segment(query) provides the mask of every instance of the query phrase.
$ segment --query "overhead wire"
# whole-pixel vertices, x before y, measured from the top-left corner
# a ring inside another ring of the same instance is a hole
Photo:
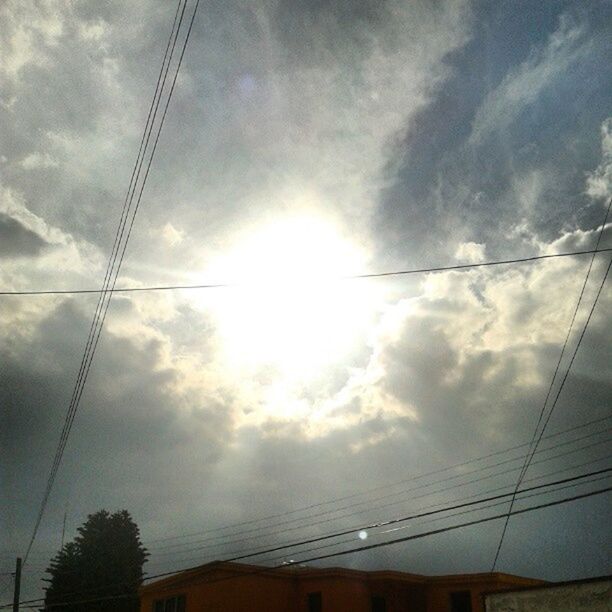
[[[418,485],[402,491],[381,496],[373,506],[371,500],[366,500],[331,510],[327,510],[311,515],[278,522],[268,528],[275,535],[314,527],[353,516],[360,511],[360,507],[367,505],[367,511],[381,510],[407,502],[404,497],[388,502],[378,503],[383,500],[406,495],[411,493],[462,478],[466,478],[522,459],[522,456],[497,462],[485,467],[462,473],[432,482]],[[268,535],[263,526],[258,528],[231,534],[232,540],[225,536],[216,536],[197,542],[197,546],[179,552],[189,552],[207,549],[213,547],[259,539]],[[480,483],[486,480],[513,473],[520,469],[520,465],[499,472],[495,472],[433,491],[429,491],[417,496],[411,495],[410,500],[420,499],[470,485]],[[548,457],[539,460],[534,464],[542,464],[592,448],[610,443],[610,438],[608,438]],[[583,440],[592,436],[585,437],[563,442],[540,451],[545,452]],[[157,556],[164,556],[178,551],[165,551],[157,552]],[[194,546],[195,542],[191,542],[186,545]],[[222,540],[218,543],[211,543],[215,540]]]
[[[512,495],[512,491],[486,497],[478,497],[499,490],[508,489],[508,485],[480,494],[466,497],[439,508],[443,503],[426,506],[407,515],[371,523],[363,523],[344,530],[334,532],[295,542],[261,550],[253,551],[225,559],[228,562],[235,562],[283,550],[290,550],[303,545],[319,542],[365,531],[369,535],[378,535],[385,532],[373,532],[372,530],[448,512],[453,510],[475,506],[487,502],[506,498]],[[587,473],[537,485],[524,489],[520,493],[539,490],[556,485],[579,481],[589,477],[596,476],[609,479],[612,466]],[[473,501],[474,497],[480,498]]]
[[[399,482],[389,484],[387,487],[392,487],[398,484],[403,484],[410,481],[415,481],[427,476],[435,475],[435,474],[453,469],[456,469],[472,463],[486,459],[496,455],[513,451],[527,445],[527,443],[499,451],[465,462],[437,470],[424,474],[419,475],[410,479],[405,479]],[[592,425],[600,423],[607,420],[612,417],[602,417],[604,418],[595,419],[583,424],[547,435],[546,439],[558,437]],[[571,439],[560,444],[545,448],[542,452],[548,451],[558,447],[577,442],[602,433],[606,433],[606,430],[599,430],[589,435]],[[171,554],[178,555],[195,551],[202,550],[205,548],[210,548],[210,546],[198,546],[198,547],[185,550],[179,550],[171,551]],[[411,498],[411,501],[418,499],[429,497],[445,492],[444,488],[442,491],[433,491],[424,495]],[[581,465],[567,467],[562,470],[558,470],[547,476],[555,475],[558,473],[565,472],[571,469],[575,469],[583,467],[588,464],[579,464]],[[160,563],[159,556],[167,556],[168,553],[160,553],[156,551],[153,553],[154,563]],[[482,480],[484,479],[477,479],[464,483],[459,483],[455,488],[468,485]],[[301,526],[307,529],[322,523],[331,522],[332,521],[320,521],[314,524]],[[493,473],[485,477],[485,479],[498,477],[500,474]],[[501,463],[503,464],[520,459],[520,456]],[[367,494],[381,489],[381,487],[377,487],[373,490],[364,492],[363,493]],[[360,494],[355,494],[339,499],[348,499],[353,498]],[[439,481],[428,483],[424,486],[432,486],[439,483]],[[470,472],[459,475],[461,476],[467,476],[478,471],[478,470]],[[494,492],[500,490],[502,490],[506,487],[498,487],[489,492]],[[428,507],[435,507],[443,505],[444,502],[431,505]],[[475,494],[461,499],[469,499],[477,496],[479,494]],[[397,494],[409,493],[414,489],[410,489],[405,492],[401,491]],[[46,566],[35,568],[45,572]],[[194,544],[190,542],[186,542],[182,545],[191,546]],[[359,525],[354,528],[355,530],[363,528],[363,525]],[[388,507],[397,504],[393,503],[391,504],[387,504],[383,507]],[[150,546],[149,541],[145,541],[145,546]],[[504,473],[515,471],[516,470],[506,470]],[[314,504],[310,507],[319,506],[322,504]],[[297,529],[290,529],[284,531],[296,531]],[[344,518],[348,515],[344,515],[343,517],[338,517],[338,519]],[[404,501],[399,499],[398,503],[402,503]],[[218,545],[223,545],[227,543],[222,542]],[[584,447],[582,447],[576,451],[581,451]],[[245,551],[250,555],[252,551]],[[543,477],[538,477],[535,479],[540,479]],[[51,558],[51,554],[46,558]],[[303,519],[309,517],[300,517]],[[339,508],[338,510],[345,509],[343,508]],[[322,502],[326,504],[330,502]],[[375,507],[370,509],[376,509],[376,505]],[[276,517],[280,515],[272,515]],[[254,538],[246,538],[250,540]],[[600,458],[595,461],[601,460]],[[557,456],[552,459],[559,457]]]
[[[314,503],[292,510],[274,513],[254,519],[231,523],[227,525],[179,535],[148,539],[144,542],[148,546],[162,542],[163,543],[173,540],[203,536],[229,530],[235,531],[239,527],[258,524],[263,522],[294,515],[314,509],[372,494],[395,487],[461,468],[529,446],[529,442],[499,450],[464,461],[381,485],[362,491]],[[612,415],[606,415],[548,435],[543,439],[550,440],[612,419]],[[174,546],[174,544],[161,544],[159,548]],[[598,430],[589,435],[600,435],[602,430]],[[585,438],[578,438],[573,441],[581,440]],[[521,455],[514,459],[519,460]],[[244,533],[243,529],[238,533]]]
[[[515,491],[519,488],[522,480],[530,466],[534,453],[544,433],[556,406],[591,318],[606,280],[612,262],[611,258],[598,290],[587,318],[583,326],[571,358],[566,368],[565,373],[559,386],[555,397],[538,438],[538,429],[543,419],[565,351],[567,347],[574,325],[592,270],[596,254],[592,254],[578,298],[576,305],[573,311],[566,335],[541,409],[538,418],[530,446],[530,450],[527,455],[522,469],[518,477]],[[510,514],[507,516],[503,526],[492,564],[491,571],[496,567],[508,527]],[[612,205],[612,198],[610,198],[594,250],[597,250],[601,241]],[[510,500],[509,513],[513,509],[514,497]],[[533,453],[531,450],[533,444]]]
[[[469,521],[411,535],[376,543],[303,559],[287,561],[277,566],[254,569],[253,574],[291,567],[326,559],[383,547],[433,536],[459,529],[505,518],[506,513],[496,515],[483,517]],[[578,494],[511,511],[513,516],[560,505],[604,494],[612,490],[612,486]],[[46,605],[45,610],[62,605],[119,599],[130,597],[127,595],[88,599],[87,600],[58,602]],[[151,579],[165,577],[185,573],[187,578],[188,573],[203,568],[199,565],[191,567],[157,574],[149,577]],[[224,576],[212,580],[202,579],[194,581],[192,583],[212,583],[225,580],[236,579],[236,576]],[[19,602],[24,605],[43,601],[44,597]],[[172,585],[161,585],[159,590],[175,588]],[[88,591],[79,591],[70,594],[84,594],[98,589],[93,589]],[[9,607],[13,604],[2,604],[1,609]]]
[[[369,530],[397,522],[395,518],[384,522],[368,523],[361,522],[361,523],[338,533],[325,534],[325,535],[307,539],[306,542],[314,542],[331,538],[337,537],[346,533],[355,533],[361,530]],[[566,466],[562,469],[536,477],[529,479],[529,481],[541,480],[545,478],[573,470],[582,468],[605,459],[609,459],[610,455],[577,465]],[[227,560],[238,560],[261,555],[268,551],[268,549],[257,548],[237,553],[230,553],[238,556],[231,557]],[[487,491],[478,493],[454,500],[453,503],[458,503],[464,501],[471,500],[482,495],[494,493],[506,490],[509,485],[504,485]],[[443,506],[441,512],[449,509],[443,507],[450,502],[446,501],[438,503],[429,504],[419,509],[418,512],[425,512]],[[284,544],[272,550],[277,550],[291,548],[301,545],[304,541],[300,540],[289,544]],[[412,497],[410,501],[430,497],[446,491],[444,488],[442,491],[434,491],[420,496]],[[171,551],[176,555],[191,552],[195,550],[201,550],[209,547],[199,547],[199,548],[183,551]],[[595,474],[606,473],[605,469],[579,476],[581,478]],[[478,481],[478,479],[467,483],[461,483],[452,488],[460,487]],[[184,562],[195,559],[191,557],[189,558],[183,558],[173,562]],[[564,482],[575,480],[575,475],[564,480]],[[158,553],[154,562],[159,563],[159,553]],[[492,474],[486,478],[499,476],[499,474]],[[537,489],[547,485],[539,485],[534,488]],[[506,492],[504,496],[512,495]],[[387,504],[388,507],[395,504]],[[284,531],[294,531],[294,529]],[[201,559],[201,555],[196,558]],[[282,531],[277,532],[282,534]]]
[[[516,258],[475,263],[437,266],[348,275],[326,278],[322,280],[329,282],[337,282],[355,280],[360,280],[444,272],[460,271],[488,267],[526,263],[559,258],[572,257],[584,255],[611,252],[612,248],[605,248],[538,255],[520,258]],[[254,283],[226,282],[200,284],[182,284],[114,287],[107,289],[61,289],[39,290],[0,290],[0,296],[69,295],[97,294],[102,293],[125,293],[159,291],[190,290],[198,290],[249,287]],[[264,281],[255,284],[259,285],[280,285],[282,281]],[[308,283],[312,284],[313,280],[309,277]],[[298,280],[286,284],[295,284]]]
[[[380,531],[372,531],[367,533],[367,540],[380,538],[389,534],[414,528],[420,528],[425,525],[471,514],[475,514],[499,506],[505,505],[508,501],[501,499],[511,496],[514,491],[508,491],[505,495],[489,498],[493,500],[503,500],[483,505],[487,500],[480,500],[472,503],[470,507],[442,516],[435,516],[420,520],[414,525],[410,523]],[[259,564],[274,563],[282,559],[287,561],[287,556],[292,557],[321,550],[333,548],[346,544],[352,544],[356,541],[354,536],[342,540],[315,546],[310,548],[302,549],[295,553],[281,555],[254,561]],[[530,498],[539,497],[560,491],[608,480],[611,476],[607,474],[579,482],[575,482],[559,486],[549,491],[541,491],[521,496],[518,501],[523,501]],[[408,521],[413,517],[406,517]],[[423,514],[428,517],[428,512]],[[456,507],[461,508],[461,504]],[[448,507],[447,511],[452,510]]]
[[[502,501],[498,501],[478,508],[473,508],[456,512],[444,517],[435,517],[418,523],[418,527],[435,522],[446,520],[459,516],[463,516],[467,514],[472,514],[503,505],[508,502]],[[355,537],[337,542],[325,544],[306,549],[301,550],[297,553],[291,555],[292,557],[335,547],[345,544],[351,544],[355,542]],[[609,477],[601,477],[581,483],[574,483],[559,487],[549,493],[554,493],[585,484],[590,484],[601,481]],[[411,525],[406,525],[381,532],[376,532],[370,535],[375,538],[381,536],[411,527]],[[285,564],[287,564],[286,555],[283,555],[268,559],[263,560],[262,563],[273,563],[283,559]],[[549,492],[539,492],[520,497],[520,501],[535,497],[539,497]],[[505,497],[512,495],[510,491]],[[299,562],[304,563],[309,560],[304,561]]]
[[[375,522],[367,522],[363,521],[348,528],[344,527],[338,531],[330,532],[272,547],[242,550],[238,552],[231,552],[224,555],[226,561],[236,561],[284,549],[289,549],[306,544],[334,538],[351,533],[355,534],[364,530],[368,531],[407,520],[411,520],[419,517],[412,517],[408,519],[404,517],[392,517],[391,519],[379,520]],[[480,503],[485,500],[470,501],[483,496],[504,491],[502,495],[494,498],[512,496],[512,490],[508,491],[510,484],[505,485],[449,501],[447,500],[423,506],[410,510],[410,516],[415,514],[423,516],[445,512],[457,507]],[[533,482],[587,467],[604,460],[609,461],[612,455],[607,456],[581,463],[572,465],[525,480],[524,482]],[[604,468],[563,478],[563,479],[538,485],[522,491],[535,490],[555,485],[604,474],[609,474],[612,468],[604,466]],[[202,555],[195,557],[173,559],[172,563],[184,563],[197,560],[201,563]],[[428,497],[439,492],[413,497],[411,501]],[[175,551],[176,555],[190,551]],[[150,576],[146,576],[144,580],[149,580]],[[74,573],[69,571],[61,574]],[[471,502],[464,505],[463,502]]]
[[[568,483],[612,471],[612,467],[607,469],[595,471],[564,479],[558,481],[545,483],[537,486],[528,488],[521,491],[521,495],[527,492]],[[423,513],[421,516],[426,516],[450,511],[459,508],[480,504],[511,495],[511,491],[501,495],[488,498],[484,498],[465,504],[450,506],[436,511]],[[389,525],[394,523],[403,522],[419,518],[419,515],[411,515],[413,516],[400,517],[392,521],[380,524],[382,525]],[[95,589],[89,589],[86,591],[78,591],[71,594],[77,594],[88,593],[105,588],[109,588],[122,585],[124,583],[117,583],[113,585],[105,585]],[[155,574],[147,577],[146,580],[148,580],[175,573],[179,571],[188,571],[194,568],[187,568],[187,569]],[[308,544],[326,539],[327,538],[321,538],[304,541],[300,545]],[[267,549],[267,553],[277,551],[279,548]],[[234,559],[225,559],[224,562],[236,561]],[[555,492],[561,488],[558,488],[553,491],[545,491],[545,493]],[[346,542],[340,542],[331,545],[338,545]],[[341,532],[337,536],[346,535]],[[318,548],[328,548],[328,545]],[[300,551],[301,554],[308,551]],[[294,548],[299,544],[291,546]],[[476,508],[477,511],[483,508]],[[268,562],[273,561],[274,559],[266,561]],[[316,548],[308,550],[318,550]],[[193,567],[201,567],[201,563],[200,565]]]
[[[602,461],[608,461],[612,458],[612,454],[598,459],[582,463],[549,473],[545,476],[550,476],[580,468],[593,465]],[[226,553],[232,555],[232,558],[236,557],[241,557],[244,555],[251,555],[252,552],[261,551],[261,549],[253,548],[245,550],[240,548],[238,550],[230,551]],[[360,524],[351,526],[348,531],[357,532],[363,529],[372,528],[373,523],[364,520]],[[200,554],[196,557],[192,556],[188,557],[182,557],[179,559],[174,558],[173,562],[183,561],[184,562],[202,558],[202,554]],[[210,554],[202,549],[197,549],[190,551],[179,551],[178,554],[199,551],[204,554],[211,556]],[[446,502],[439,502],[441,503],[429,504],[423,508],[433,508],[441,506]],[[497,487],[488,492],[493,492],[506,489],[512,485],[508,484],[503,487]],[[299,529],[289,529],[285,530],[279,531],[278,535],[292,531],[296,531]],[[426,493],[426,495],[415,496],[414,500],[423,499],[429,497]],[[151,563],[159,564],[159,554],[154,559]],[[462,499],[469,499],[477,496],[474,494]],[[319,524],[332,522],[329,520],[327,521],[320,521]],[[459,488],[463,485],[459,484],[452,488]],[[541,478],[536,478],[533,480],[538,480]],[[233,544],[239,543],[241,542],[233,542]],[[202,547],[206,549],[211,547]],[[255,544],[250,545],[255,547]],[[296,542],[299,543],[301,539]],[[507,471],[508,474],[511,471]],[[223,543],[219,545],[223,546]],[[297,545],[295,542],[293,544]],[[531,481],[532,479],[527,480]]]
[[[384,546],[415,540],[424,537],[428,537],[465,527],[479,524],[505,518],[506,513],[479,519],[460,524],[446,527],[419,534],[404,537],[385,542],[370,545],[366,545],[355,548],[334,553],[300,560],[288,563],[288,565],[293,565],[302,564],[333,557],[370,550]],[[550,507],[602,494],[611,491],[612,487],[607,487],[587,493],[577,495],[562,499],[540,504],[530,507],[511,511],[512,516]]]
[[[154,127],[155,119],[174,53],[187,3],[179,0],[158,80],[134,168],[112,250],[106,270],[105,277],[91,325],[86,345],[62,431],[50,473],[31,537],[24,558],[25,565],[40,526],[72,426],[104,322],[112,294],[108,289],[113,287],[120,270],[137,209],[133,212],[127,236],[121,245],[127,221],[149,140]],[[146,173],[141,185],[137,204],[139,204],[161,131],[176,79],[188,40],[199,1],[198,0],[191,21],[176,68],[172,85],[166,100],[163,117],[158,124],[155,144],[149,157]],[[121,249],[121,258],[117,258]]]

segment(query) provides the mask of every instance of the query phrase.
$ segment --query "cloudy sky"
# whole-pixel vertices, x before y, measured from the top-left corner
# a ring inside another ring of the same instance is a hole
[[[229,289],[115,295],[52,495],[24,579],[24,595],[38,595],[42,570],[60,543],[64,514],[68,539],[89,513],[102,508],[130,510],[151,552],[150,574],[403,515],[514,484],[524,443],[532,436],[589,263],[588,256],[440,274],[339,282],[337,276],[537,255],[594,248],[612,190],[611,3],[358,0],[202,0],[117,286],[228,282],[243,284]],[[102,280],[176,6],[164,0],[115,1],[9,0],[0,6],[0,285],[3,290],[97,288]],[[55,452],[97,299],[92,295],[0,297],[0,404],[2,408],[2,572],[27,545]],[[612,399],[610,313],[612,285],[606,284],[548,429],[528,476],[531,485],[606,467]],[[572,579],[610,572],[608,495],[512,518],[497,569],[548,579]],[[363,568],[394,568],[423,573],[489,571],[502,527],[500,521],[325,562]],[[582,326],[609,259],[597,255],[576,324]],[[483,512],[407,528],[401,535],[487,515]],[[500,451],[500,455],[412,482],[411,478]],[[590,490],[601,482],[522,502],[523,506]],[[612,224],[609,220],[600,247],[612,247]],[[392,535],[372,533],[369,541],[383,541]],[[301,558],[297,547],[286,558]]]

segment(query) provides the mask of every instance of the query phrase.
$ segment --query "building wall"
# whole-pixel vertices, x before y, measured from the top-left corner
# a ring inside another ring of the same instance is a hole
[[[426,597],[424,585],[419,583],[413,584],[391,580],[383,581],[375,580],[370,582],[370,597],[373,595],[379,595],[384,597],[387,605],[387,612],[426,612]]]
[[[450,605],[451,593],[461,591],[470,591],[472,612],[484,612],[483,595],[488,592],[514,589],[536,584],[540,581],[508,576],[501,578],[494,575],[479,579],[469,576],[455,576],[437,579],[433,579],[427,586],[427,612],[450,612]]]
[[[515,592],[490,594],[485,596],[486,612],[556,612],[562,610],[566,612],[609,612],[612,608],[612,579],[606,578],[600,580],[561,585]]]
[[[329,576],[313,577],[315,578],[304,577],[299,580],[299,590],[300,606],[294,610],[301,612],[307,612],[307,594],[318,591],[322,593],[323,611],[346,612],[370,612],[370,595],[367,583],[356,578]]]
[[[186,594],[186,612],[256,612],[260,611],[285,612],[298,609],[296,582],[289,578],[282,578],[260,575],[231,575],[221,572],[215,572],[186,584],[182,587],[178,586],[149,593],[142,593],[140,612],[152,612],[154,600],[181,594]]]
[[[321,592],[323,612],[371,612],[372,595],[385,597],[387,612],[451,612],[450,599],[451,593],[457,591],[470,591],[472,612],[483,612],[483,593],[505,589],[515,589],[535,584],[539,581],[501,575],[461,575],[431,578],[419,577],[394,577],[386,575],[351,573],[350,571],[301,573],[264,573],[260,571],[241,571],[220,567],[198,576],[186,576],[181,587],[182,580],[145,587],[141,594],[141,612],[153,612],[154,600],[182,594],[186,594],[186,612],[308,612],[308,594]],[[495,608],[494,612],[515,612],[510,608]]]

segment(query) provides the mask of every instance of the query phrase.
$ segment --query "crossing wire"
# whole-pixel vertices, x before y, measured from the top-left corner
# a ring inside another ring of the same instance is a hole
[[[148,175],[184,54],[192,28],[199,1],[196,2],[192,18],[183,45],[170,90],[167,96],[162,117],[157,126],[157,132],[141,186],[125,239],[123,238],[136,188],[159,106],[187,5],[187,1],[179,0],[158,80],[131,179],[105,276],[103,287],[95,311],[81,364],[48,480],[32,534],[24,558],[25,565],[39,529],[74,420],[108,309],[113,292],[108,289],[113,288],[119,273],[135,217]]]
[[[272,570],[280,569],[326,559],[369,550],[429,537],[436,535],[505,518],[506,513],[489,516],[424,532],[373,544],[361,546],[298,560],[292,560],[273,567],[258,568],[242,575],[265,573]],[[523,514],[580,500],[603,494],[612,490],[611,486],[527,507],[512,511],[512,516]],[[58,602],[46,605],[44,609],[50,609],[64,605],[89,603],[122,599],[134,596],[128,595],[95,598],[86,600]],[[192,572],[203,567],[199,565],[191,567],[152,575],[148,579],[160,578],[178,574]],[[192,581],[192,584],[205,583],[207,584],[236,579],[236,576],[225,576],[210,580],[204,579]],[[43,597],[20,602],[20,606],[43,601]],[[176,588],[171,584],[164,586],[160,586],[160,590]],[[8,608],[13,604],[2,604],[0,609]],[[90,592],[93,590],[71,593],[78,594]]]
[[[589,280],[596,254],[592,254],[577,302],[573,312],[557,363],[535,427],[532,439],[533,450],[527,454],[524,465],[518,477],[515,491],[518,489],[530,465],[536,450],[554,411],[559,397],[567,379],[576,355],[578,351],[606,280],[612,262],[611,258],[577,342],[575,348],[546,419],[538,437],[538,429],[543,419],[550,396],[567,346],[572,332],[577,314],[581,305],[585,290]],[[509,522],[510,515],[516,498],[513,497],[510,502],[508,515],[504,523],[491,568],[494,572],[503,545]],[[599,246],[612,205],[612,198],[610,198],[597,240],[595,251]]]
[[[274,535],[296,531],[317,526],[353,516],[359,511],[358,507],[367,504],[367,510],[380,510],[407,502],[404,498],[382,504],[378,503],[372,507],[371,501],[361,502],[333,510],[329,510],[305,517],[291,520],[278,522],[268,528]],[[268,534],[260,528],[229,535],[235,539],[229,539],[225,536],[218,536],[201,541],[192,549],[157,552],[157,556],[164,556],[171,554],[200,551],[222,545],[235,544],[241,544],[248,540],[256,540]],[[474,470],[429,483],[423,484],[392,494],[379,497],[378,501],[424,489],[435,485],[481,473],[484,469],[492,469],[522,459],[517,457],[499,462],[486,467]],[[470,485],[480,483],[484,480],[516,472],[521,467],[517,466],[499,472],[477,477],[470,480],[425,493],[417,496],[411,496],[411,500],[420,499]],[[609,445],[610,437],[578,448],[538,460],[535,464],[541,464],[573,454],[596,446]],[[550,450],[584,439],[581,438],[553,446],[545,450]],[[329,516],[344,510],[349,511],[336,516]],[[222,539],[220,543],[211,543],[211,540]],[[320,517],[328,517],[318,520],[312,520]],[[304,524],[304,519],[312,521]],[[186,545],[194,545],[195,541]],[[288,525],[295,525],[290,527],[284,527]]]
[[[286,517],[318,508],[372,494],[388,489],[454,470],[523,448],[529,445],[528,442],[490,453],[465,461],[382,485],[363,491],[304,506],[294,510],[281,512],[254,519],[233,523],[228,525],[190,533],[153,539],[148,539],[145,543],[148,547],[159,542],[165,543],[171,540],[175,540],[197,536],[204,536],[225,531]],[[548,440],[601,423],[612,419],[611,415],[588,421],[572,427],[547,435],[544,439]],[[168,548],[183,545],[177,542],[176,544],[162,544],[157,548]],[[599,435],[602,430],[598,430],[589,435]],[[575,438],[570,441],[577,441],[584,438]],[[551,446],[544,450],[549,450],[557,446]],[[520,455],[513,460],[520,460]],[[244,530],[237,533],[245,534]],[[258,529],[265,529],[264,525]]]
[[[580,256],[590,254],[594,256],[598,253],[612,252],[612,248],[596,249],[537,255],[525,257],[466,264],[447,265],[443,266],[407,269],[339,276],[323,279],[327,281],[341,281],[360,280],[444,272],[460,271],[486,267],[527,263],[551,259]],[[70,295],[144,292],[157,291],[190,290],[198,290],[249,287],[252,283],[243,283],[217,282],[219,283],[195,284],[185,284],[115,287],[104,289],[61,289],[39,290],[6,290],[0,291],[0,296]],[[279,283],[270,281],[257,284],[268,286]],[[309,283],[313,282],[309,278]]]

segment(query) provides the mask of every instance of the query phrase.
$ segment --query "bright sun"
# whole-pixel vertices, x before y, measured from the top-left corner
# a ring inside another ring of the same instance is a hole
[[[211,264],[207,276],[236,283],[239,287],[211,292],[204,298],[214,314],[226,359],[233,365],[253,369],[271,367],[286,378],[303,380],[315,375],[324,367],[338,362],[351,353],[367,329],[374,313],[372,286],[365,281],[339,280],[344,276],[363,271],[366,259],[364,247],[344,238],[328,220],[310,215],[290,218],[250,229],[232,243],[224,254]]]

